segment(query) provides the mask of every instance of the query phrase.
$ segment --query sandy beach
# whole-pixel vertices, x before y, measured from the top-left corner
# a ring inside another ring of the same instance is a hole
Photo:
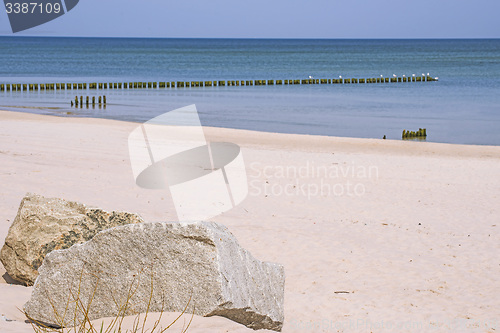
[[[207,140],[232,142],[240,145],[245,163],[249,187],[248,197],[236,208],[212,219],[227,226],[243,246],[259,259],[283,264],[286,272],[284,332],[499,332],[500,325],[500,147],[454,145],[433,143],[279,134],[217,128],[204,128]],[[0,111],[0,247],[4,241],[22,198],[28,192],[80,202],[108,210],[122,210],[140,214],[147,221],[168,221],[177,219],[169,191],[141,189],[134,184],[126,139],[137,123],[85,118],[67,118]],[[31,288],[12,284],[0,263],[0,314],[13,321],[0,320],[0,332],[31,332],[20,309],[30,296]],[[189,332],[252,332],[252,330],[224,318],[206,318],[195,316]]]

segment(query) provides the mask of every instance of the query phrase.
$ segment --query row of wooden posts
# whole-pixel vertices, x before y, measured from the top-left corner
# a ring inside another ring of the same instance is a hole
[[[79,99],[78,96],[75,96],[75,98],[74,103],[72,100],[71,102],[71,106],[79,107],[77,106],[81,105],[79,106],[82,107],[84,103],[83,100],[83,96],[79,96],[81,97]],[[101,105],[106,105],[107,102],[105,94],[104,96],[98,96],[98,104]],[[87,107],[90,105],[90,98],[91,97],[87,96],[86,97],[85,103]],[[92,106],[95,106],[96,104],[96,96],[92,96],[92,103],[91,101]]]
[[[411,131],[403,130],[402,135],[402,139],[408,139],[421,138],[425,138],[427,137],[426,130],[425,128],[419,128],[419,130],[417,131]]]
[[[115,89],[142,89],[147,88],[151,89],[168,88],[201,87],[230,86],[254,86],[277,85],[317,84],[352,84],[375,83],[417,82],[424,82],[437,81],[437,78],[433,78],[429,76],[412,76],[408,77],[404,76],[402,77],[394,77],[364,78],[360,79],[354,78],[316,79],[274,80],[249,80],[233,81],[229,80],[209,81],[182,81],[160,82],[147,82],[91,83],[44,83],[40,84],[36,83],[32,84],[0,84],[0,91],[35,91],[58,90]]]

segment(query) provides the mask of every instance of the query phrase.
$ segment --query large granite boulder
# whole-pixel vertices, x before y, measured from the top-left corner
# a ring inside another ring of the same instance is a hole
[[[3,247],[0,252],[0,259],[10,277],[27,285],[33,285],[38,274],[37,270],[42,263],[46,255],[53,250],[70,248],[73,244],[86,242],[99,232],[106,229],[121,225],[144,222],[140,216],[125,212],[108,212],[100,209],[90,208],[83,204],[54,198],[46,198],[42,196],[28,193],[22,200],[16,217],[10,228]]]
[[[254,329],[266,329],[281,331],[284,318],[284,270],[283,265],[258,261],[246,250],[242,248],[226,227],[212,222],[170,223],[158,222],[115,227],[101,232],[86,243],[75,245],[68,249],[53,251],[48,255],[40,268],[31,298],[24,307],[28,316],[37,321],[56,326],[73,326],[75,312],[78,320],[82,320],[85,307],[75,310],[75,304],[87,304],[93,296],[88,315],[89,320],[120,315],[131,315],[146,312],[149,303],[149,312],[180,312],[188,305],[187,312],[205,316],[222,316]],[[65,319],[56,318],[55,313],[69,313]]]

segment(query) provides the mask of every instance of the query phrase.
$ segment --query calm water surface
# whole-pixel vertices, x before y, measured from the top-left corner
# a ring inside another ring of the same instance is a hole
[[[141,39],[0,37],[0,83],[106,82],[281,79],[325,78],[352,77],[387,77],[427,73],[439,77],[439,82],[386,84],[265,86],[251,87],[214,87],[171,89],[114,90],[98,91],[0,92],[0,108],[27,112],[68,116],[111,118],[141,122],[173,109],[196,103],[203,125],[277,132],[354,137],[400,139],[403,129],[427,128],[427,141],[471,144],[500,145],[500,40],[277,40],[245,39]],[[69,107],[76,94],[87,96],[107,95],[107,109],[76,109]]]

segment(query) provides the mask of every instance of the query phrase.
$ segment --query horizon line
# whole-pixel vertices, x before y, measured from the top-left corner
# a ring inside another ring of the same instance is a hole
[[[0,35],[0,37],[39,38],[85,38],[108,39],[208,39],[206,40],[215,39],[226,40],[230,39],[249,40],[483,40],[500,39],[500,37],[334,37],[330,38],[324,37],[142,37],[134,36],[130,37],[120,36],[52,36],[30,35]]]

